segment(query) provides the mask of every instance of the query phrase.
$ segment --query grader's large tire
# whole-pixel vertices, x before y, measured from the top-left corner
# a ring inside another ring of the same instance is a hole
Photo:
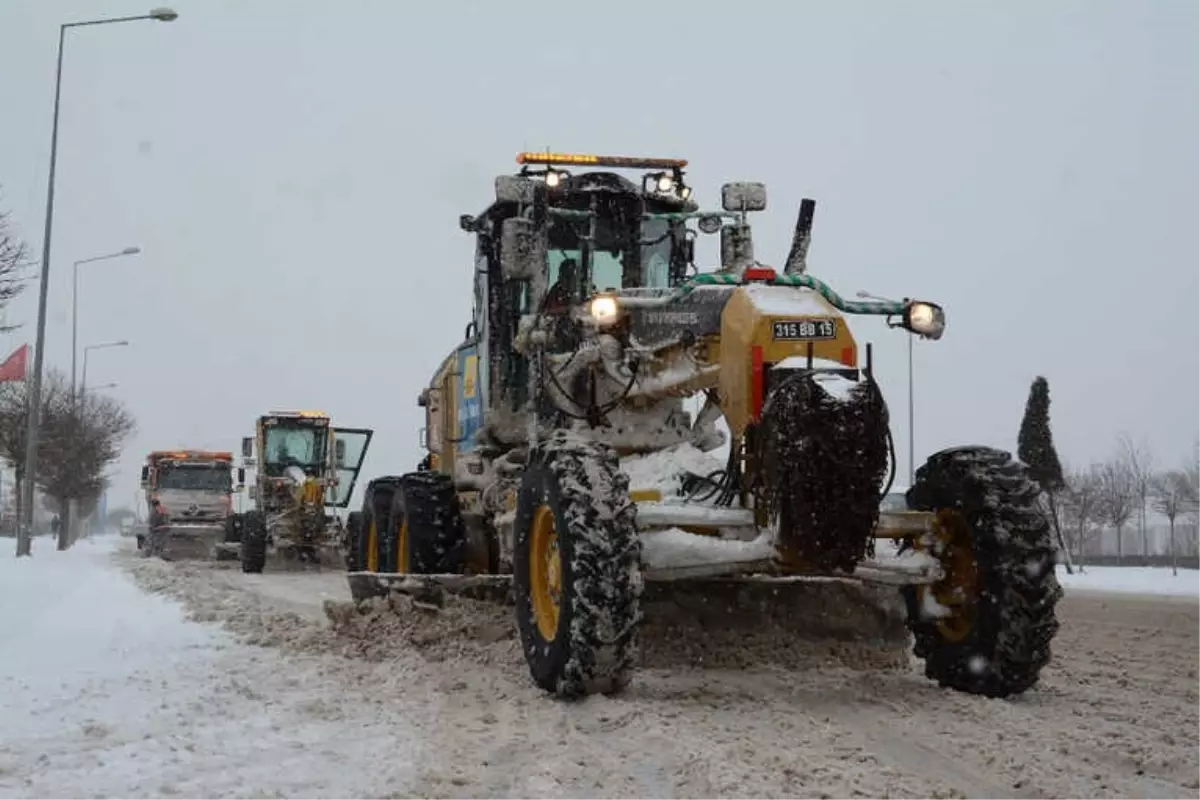
[[[926,675],[941,685],[974,694],[1000,698],[1021,693],[1035,685],[1041,670],[1051,659],[1051,642],[1057,631],[1056,604],[1063,595],[1055,574],[1056,553],[1049,526],[1037,503],[1040,489],[1029,477],[1024,466],[1004,451],[985,447],[961,447],[936,453],[918,470],[906,497],[910,507],[938,514],[930,549],[941,561],[946,574],[942,582],[932,587],[905,588],[910,628],[915,638],[914,653],[925,660]],[[932,594],[938,604],[928,604],[927,594]],[[942,616],[929,615],[929,607]]]
[[[394,537],[388,533],[395,530],[391,521],[394,505],[394,498],[399,489],[402,477],[393,475],[379,476],[369,482],[364,500],[363,515],[363,535],[360,552],[362,558],[363,570],[371,572],[394,572]]]
[[[348,573],[366,570],[366,561],[367,532],[364,513],[360,511],[351,511],[347,517],[346,527],[347,535],[345,561]]]
[[[243,573],[258,574],[263,572],[265,565],[267,552],[268,536],[266,521],[264,514],[258,510],[252,510],[245,513],[242,534],[240,559]]]
[[[418,471],[404,475],[394,496],[387,542],[384,549],[388,556],[386,571],[413,574],[463,574],[466,562],[466,531],[457,494],[452,479],[447,475],[429,471]]]
[[[223,543],[239,543],[242,537],[244,522],[244,515],[238,514],[231,514],[225,518],[223,536]]]
[[[566,699],[593,693],[614,693],[628,685],[636,658],[642,579],[640,571],[641,550],[626,476],[621,473],[615,451],[601,445],[559,434],[537,449],[523,476],[518,496],[514,530],[514,589],[518,627],[533,681],[541,688]]]

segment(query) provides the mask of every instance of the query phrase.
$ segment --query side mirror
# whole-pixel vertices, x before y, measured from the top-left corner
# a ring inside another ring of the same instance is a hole
[[[751,211],[764,211],[767,206],[767,198],[765,185],[758,182],[736,182],[722,185],[722,205],[724,210],[728,212]]]
[[[421,391],[418,397],[417,403],[418,407],[427,407],[429,399],[429,391],[427,387]]]
[[[338,468],[344,468],[346,459],[346,444],[344,439],[335,439],[335,463]]]
[[[239,487],[244,485],[246,480],[246,472],[244,467],[239,467],[237,470],[237,483]]]
[[[141,467],[141,476],[140,480],[142,488],[147,488],[149,484],[149,467],[150,466],[146,465]]]
[[[527,219],[514,217],[503,221],[501,235],[501,267],[504,278],[508,280],[527,278],[537,280],[546,261],[546,256],[544,242],[533,222]]]
[[[544,187],[540,182],[518,176],[503,175],[497,177],[495,181],[495,193],[497,202],[509,202],[521,204],[528,204],[533,202],[540,187],[544,192]]]
[[[249,458],[253,456],[253,447],[254,441],[253,437],[244,437],[242,440],[242,454],[244,458]]]

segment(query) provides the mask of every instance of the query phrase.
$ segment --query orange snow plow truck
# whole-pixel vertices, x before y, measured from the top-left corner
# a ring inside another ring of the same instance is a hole
[[[233,512],[233,495],[244,490],[245,469],[234,465],[233,452],[183,449],[150,452],[142,468],[141,485],[145,495],[147,517],[152,518],[154,500],[158,500],[166,514],[167,528],[161,552],[169,557],[220,558],[229,552],[228,544],[235,544],[241,539],[237,517]],[[145,547],[150,531],[148,527],[137,532],[138,549]]]

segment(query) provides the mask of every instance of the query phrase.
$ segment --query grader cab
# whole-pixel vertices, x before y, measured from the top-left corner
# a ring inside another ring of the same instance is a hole
[[[495,203],[459,225],[476,238],[474,312],[463,342],[448,355],[419,399],[427,412],[427,458],[416,472],[377,479],[350,529],[357,557],[348,580],[356,597],[419,585],[510,584],[524,651],[535,683],[560,696],[617,691],[629,682],[635,662],[644,583],[719,578],[785,582],[818,576],[896,585],[905,597],[916,650],[932,679],[965,691],[1003,697],[1029,688],[1048,659],[1059,592],[1049,531],[1036,506],[1037,487],[1008,453],[985,447],[956,448],[931,455],[907,493],[908,510],[880,510],[893,480],[894,460],[887,405],[874,375],[872,347],[853,337],[851,318],[876,315],[910,334],[936,340],[944,333],[945,313],[932,301],[849,301],[808,271],[807,254],[816,203],[803,201],[790,251],[779,269],[757,260],[748,216],[766,209],[766,189],[761,183],[726,183],[719,210],[700,210],[684,177],[687,161],[523,152],[518,174],[497,177]],[[697,237],[719,234],[720,266],[703,272],[694,263]],[[690,468],[698,451],[716,467]],[[638,183],[619,172],[642,172]]]

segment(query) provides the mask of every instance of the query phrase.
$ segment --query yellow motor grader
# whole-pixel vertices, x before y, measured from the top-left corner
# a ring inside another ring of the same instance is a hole
[[[263,573],[269,553],[273,552],[300,563],[321,564],[323,554],[334,554],[344,545],[345,535],[340,520],[326,509],[347,507],[372,435],[372,430],[332,427],[329,415],[319,411],[273,411],[257,419],[255,436],[242,439],[242,454],[246,465],[256,467],[256,478],[250,494],[257,507],[237,516],[233,525],[240,530],[239,556],[244,573]]]
[[[462,216],[459,226],[476,237],[474,312],[462,343],[445,359],[418,400],[426,410],[425,460],[415,472],[374,479],[351,523],[350,585],[356,599],[405,587],[493,581],[510,586],[524,652],[535,684],[561,697],[616,691],[628,684],[635,664],[644,582],[715,579],[790,582],[819,575],[897,586],[905,597],[909,627],[930,678],[959,690],[992,696],[1017,694],[1036,684],[1058,626],[1054,546],[1036,501],[1039,490],[1009,453],[980,445],[943,450],[926,460],[906,495],[909,511],[881,511],[895,469],[888,410],[873,371],[871,344],[860,346],[849,325],[851,316],[877,315],[912,335],[939,340],[946,324],[943,310],[931,301],[848,301],[806,269],[815,202],[802,202],[791,249],[780,270],[756,260],[748,214],[766,209],[766,189],[759,183],[726,183],[719,212],[699,209],[685,180],[683,160],[523,152],[518,173],[496,178],[495,201],[479,216]],[[695,239],[719,233],[721,264],[714,272],[695,267]],[[723,468],[689,472],[681,455],[686,450],[725,454]],[[647,478],[646,463],[656,459],[669,475]],[[640,183],[620,173],[641,172]]]

